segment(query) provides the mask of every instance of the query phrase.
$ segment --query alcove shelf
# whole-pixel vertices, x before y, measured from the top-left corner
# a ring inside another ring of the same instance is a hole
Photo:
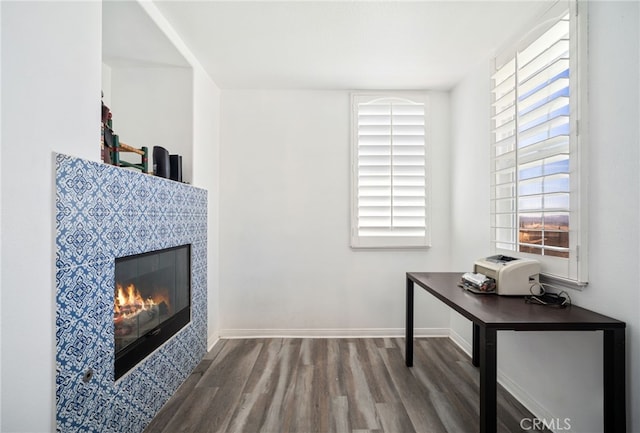
[[[153,172],[153,164],[148,151],[146,170],[138,150],[155,146],[162,146],[172,154],[182,155],[183,181],[190,183],[192,179],[193,131],[193,70],[190,64],[151,17],[139,2],[102,1],[103,15],[102,79],[103,101],[109,108],[112,114],[113,133],[130,146],[123,146],[118,155],[118,165],[142,170],[146,172]]]

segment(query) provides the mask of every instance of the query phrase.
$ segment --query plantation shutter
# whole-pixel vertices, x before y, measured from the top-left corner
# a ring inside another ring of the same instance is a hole
[[[570,110],[570,15],[566,14],[542,34],[497,68],[493,78],[493,112],[492,191],[491,201],[493,242],[496,249],[516,251],[545,256],[570,258],[569,229],[571,217],[570,196],[570,139],[571,133]]]
[[[425,126],[425,101],[402,98],[380,98],[374,99],[355,96],[354,101],[355,118],[354,169],[354,216],[352,225],[352,247],[414,247],[427,245],[427,220]]]

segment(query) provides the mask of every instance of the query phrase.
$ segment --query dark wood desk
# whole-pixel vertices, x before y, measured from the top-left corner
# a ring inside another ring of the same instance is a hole
[[[493,295],[476,295],[457,286],[461,277],[462,273],[429,273],[411,272],[406,274],[406,366],[411,367],[413,363],[414,303],[414,283],[418,285],[468,319],[473,322],[473,339],[472,364],[480,367],[480,433],[496,432],[497,424],[496,386],[497,376],[496,351],[497,337],[496,332],[501,330],[522,331],[603,331],[604,356],[603,369],[604,433],[626,433],[625,381],[625,323],[576,306],[560,309],[525,303],[523,297],[508,297]]]

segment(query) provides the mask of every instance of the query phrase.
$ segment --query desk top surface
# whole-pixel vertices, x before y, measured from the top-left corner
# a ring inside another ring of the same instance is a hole
[[[423,288],[468,319],[481,326],[498,329],[511,330],[597,330],[616,328],[624,328],[626,323],[577,306],[570,306],[563,309],[525,303],[524,297],[499,296],[494,294],[474,294],[458,286],[462,273],[414,272],[407,272],[407,278]]]

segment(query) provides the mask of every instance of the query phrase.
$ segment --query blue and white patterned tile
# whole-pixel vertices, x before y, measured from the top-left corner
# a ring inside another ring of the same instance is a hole
[[[176,245],[182,245],[190,243],[190,233],[188,232],[186,227],[180,216],[176,216],[173,220],[174,222],[171,227],[172,233],[172,237]]]
[[[175,182],[166,179],[157,183],[157,187],[155,197],[155,199],[157,202],[162,204],[164,209],[168,209],[168,206],[171,201],[172,191],[175,187]]]
[[[136,208],[138,209],[139,213],[144,214],[148,213],[148,208],[149,204],[153,202],[153,198],[155,193],[155,189],[153,186],[153,177],[149,176],[146,176],[142,178],[132,186],[131,195],[136,204]]]
[[[171,199],[171,208],[177,213],[183,213],[186,205],[186,197],[188,188],[180,187],[176,187]]]
[[[58,365],[56,402],[58,409],[57,422],[59,431],[64,433],[71,432],[102,432],[108,413],[109,404],[113,401],[115,394],[109,378],[100,377],[98,372],[87,382],[83,381],[85,371],[75,371]]]
[[[131,203],[130,205],[128,204],[125,206],[121,207],[118,213],[122,216],[123,220],[129,224],[130,224],[140,219],[144,214],[142,211],[141,213],[137,203]]]
[[[78,266],[89,262],[92,255],[96,248],[104,248],[103,242],[101,236],[102,232],[102,228],[95,226],[89,219],[89,217],[83,214],[77,214],[73,221],[64,221],[57,227],[56,246],[56,265],[58,268]]]
[[[200,224],[194,220],[190,220],[185,224],[186,231],[189,235],[190,239],[192,239],[192,242],[198,239],[206,239],[207,233],[207,228],[206,224]]]
[[[102,389],[102,392],[96,393],[93,406],[86,414],[81,423],[96,432],[103,433],[110,431],[114,431],[106,428],[109,424],[110,419],[112,414],[111,410],[111,406],[115,398],[115,393],[112,386],[109,386]]]
[[[207,242],[202,240],[197,240],[191,244],[192,264],[192,269],[199,270],[206,266],[207,260]]]
[[[112,226],[112,222],[114,217],[117,212],[107,198],[99,197],[84,209],[86,214],[87,214],[89,221],[97,227],[108,228]]]
[[[141,429],[134,429],[133,420],[132,418],[136,416],[140,416],[141,408],[133,404],[127,399],[125,394],[121,391],[120,395],[112,400],[109,408],[105,425],[105,431],[116,433],[141,432]],[[121,394],[126,398],[119,398]]]
[[[189,212],[195,215],[207,215],[207,198],[208,192],[205,190],[197,188],[193,188],[188,192],[191,197],[190,203],[190,207]]]
[[[166,366],[166,357],[163,350],[160,350],[147,358],[137,366],[136,370],[129,376],[129,381],[136,384],[136,386],[127,385],[131,392],[137,395],[131,399],[145,399],[144,395],[152,394],[159,398],[166,396],[170,396],[170,392],[167,389],[167,385],[163,380],[158,380],[160,373]],[[153,405],[152,402],[146,401],[145,405]]]
[[[134,254],[151,250],[154,243],[155,231],[153,224],[150,224],[146,215],[142,214],[132,219],[127,215],[120,215],[121,222],[126,228],[128,232],[128,239],[131,245],[128,249],[136,251],[130,254]]]
[[[139,247],[132,239],[132,228],[127,225],[132,223],[127,217],[121,214],[116,214],[111,220],[108,227],[100,228],[100,242],[107,254],[115,258],[138,253]],[[138,221],[133,221],[134,228]]]
[[[120,213],[129,210],[140,214],[140,210],[136,208],[136,202],[133,196],[133,186],[131,176],[124,170],[113,167],[113,169],[103,172],[103,176],[100,180],[100,185],[101,195],[109,204],[114,213]],[[144,176],[140,172],[139,176]]]
[[[176,390],[183,381],[186,376],[191,370],[184,371],[180,366],[184,359],[184,355],[180,349],[179,343],[183,339],[176,339],[169,345],[165,346],[165,369],[161,370],[158,377],[165,385],[169,389]],[[181,338],[186,338],[187,336],[183,334]]]
[[[57,358],[58,371],[56,382],[58,432],[140,432],[206,353],[206,191],[189,186],[98,163],[57,154],[56,233],[57,300],[59,305],[56,316]],[[113,275],[115,258],[186,243],[198,244],[193,251],[192,322],[131,372],[113,384]],[[87,385],[78,381],[89,366],[95,369],[94,377]]]
[[[102,323],[97,323],[91,318],[74,320],[70,320],[58,315],[57,322],[58,328],[56,333],[57,337],[57,362],[67,370],[82,370],[94,363],[92,367],[98,371],[103,370],[112,358],[113,346],[113,327]],[[112,315],[109,320],[112,324]]]
[[[202,290],[206,288],[206,276],[202,276],[201,274],[196,274],[192,281],[192,296],[194,305],[199,305],[206,301],[206,292]]]
[[[83,209],[93,201],[98,194],[99,188],[99,172],[93,163],[59,154],[56,157],[56,184],[59,198],[63,205],[76,209]]]
[[[185,211],[190,214],[198,215],[205,214],[207,211],[206,203],[207,203],[207,191],[197,188],[190,188],[186,191],[185,198],[186,204]]]
[[[56,196],[56,217],[55,215],[56,228],[64,224],[68,221],[73,221],[76,217],[79,212],[77,207],[73,206],[69,203],[64,201],[63,197],[57,193]]]
[[[118,387],[118,400],[126,402],[129,404],[126,412],[130,412],[131,415],[137,414],[137,418],[145,418],[146,416],[147,421],[143,423],[143,428],[170,397],[175,390],[167,388],[167,381],[160,375],[152,369],[145,362],[137,366],[135,371],[125,378],[124,382],[120,383]],[[162,358],[158,354],[152,358]]]
[[[153,223],[157,237],[158,247],[161,248],[165,248],[176,245],[174,239],[174,235],[173,231],[171,227],[172,223],[164,214],[160,213],[153,219]]]
[[[93,321],[78,320],[71,322],[65,322],[65,327],[59,329],[57,356],[56,398],[58,410],[58,420],[59,426],[63,426],[62,431],[75,431],[74,426],[79,423],[80,431],[90,431],[91,426],[86,422],[86,418],[93,414],[99,413],[102,409],[96,402],[109,400],[116,395],[113,391],[113,370],[109,367],[113,365],[112,333],[109,339],[109,332],[103,327],[94,328]],[[90,368],[93,372],[93,376],[86,384],[83,378],[85,374]],[[100,431],[98,425],[94,431]]]
[[[104,321],[112,318],[113,310],[113,264],[109,262],[94,266],[90,265],[59,269],[56,273],[56,279],[57,289],[56,293],[57,307],[57,316],[75,320],[85,320],[93,322],[93,327],[102,326]]]

